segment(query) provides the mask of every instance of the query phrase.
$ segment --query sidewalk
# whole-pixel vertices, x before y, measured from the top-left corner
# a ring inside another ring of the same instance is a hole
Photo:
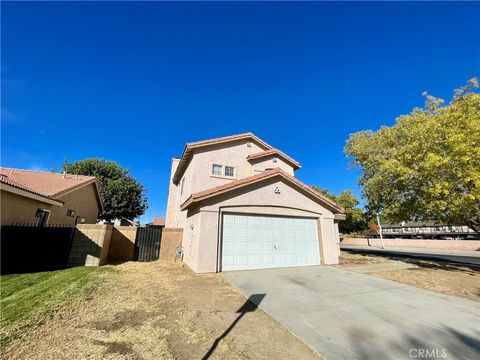
[[[393,255],[404,256],[428,259],[436,259],[480,266],[480,252],[476,251],[447,250],[435,249],[409,248],[398,248],[400,247],[393,248],[387,247],[389,248],[382,249],[378,247],[370,246],[364,246],[342,245],[340,243],[340,249],[358,252],[382,254],[387,255]]]

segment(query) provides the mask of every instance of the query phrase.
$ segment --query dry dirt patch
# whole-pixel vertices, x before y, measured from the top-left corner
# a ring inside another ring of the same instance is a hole
[[[245,298],[236,292],[218,275],[197,276],[188,269],[178,265],[155,263],[132,263],[116,266],[121,272],[105,282],[89,300],[77,303],[75,307],[58,312],[53,318],[22,341],[9,347],[2,357],[9,359],[202,359],[209,351],[217,338],[221,337],[239,315],[237,311],[245,302]],[[319,359],[317,355],[285,328],[261,310],[257,309],[244,315],[231,331],[219,341],[209,359]]]
[[[471,266],[448,262],[425,260],[410,258],[404,258],[396,256],[383,256],[360,254],[356,254],[342,251],[340,258],[340,264],[337,266],[346,268],[358,265],[373,264],[400,261],[410,264],[415,264],[417,268],[376,272],[369,273],[375,276],[409,285],[450,295],[457,296],[476,301],[480,301],[480,268],[475,266]]]
[[[447,263],[439,263],[431,261],[421,260],[413,260],[418,268],[379,272],[372,274],[378,277],[395,281],[409,285],[446,294],[457,296],[476,301],[480,301],[480,269],[473,267]]]
[[[370,255],[364,254],[353,254],[345,251],[341,251],[339,258],[339,266],[346,266],[363,265],[368,264],[387,263],[392,261],[387,258],[379,256]]]

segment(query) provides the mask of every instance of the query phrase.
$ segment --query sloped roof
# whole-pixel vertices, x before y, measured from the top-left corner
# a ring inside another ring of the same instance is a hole
[[[262,140],[252,133],[248,132],[249,133],[244,133],[230,136],[222,137],[206,140],[194,142],[187,143],[185,147],[180,161],[173,177],[172,180],[174,184],[178,184],[191,159],[193,155],[193,151],[198,148],[223,143],[235,141],[243,139],[250,139],[258,144],[266,150],[273,149],[273,147]]]
[[[271,149],[259,152],[252,154],[247,157],[247,160],[253,160],[269,156],[276,155],[276,156],[281,158],[292,165],[295,169],[299,169],[301,168],[301,164],[278,149],[274,148]]]
[[[326,206],[335,213],[343,214],[345,209],[327,197],[319,193],[284,171],[279,168],[275,168],[255,175],[231,182],[193,194],[181,205],[181,209],[183,210],[194,204],[206,199],[235,190],[248,185],[274,177],[280,177],[286,180],[292,184],[303,190],[318,200],[324,205]]]
[[[31,193],[47,198],[57,200],[62,196],[76,189],[91,183],[96,183],[95,177],[78,175],[57,173],[41,171],[10,168],[2,168],[0,170],[0,182]],[[97,189],[98,200],[101,205],[101,201]]]

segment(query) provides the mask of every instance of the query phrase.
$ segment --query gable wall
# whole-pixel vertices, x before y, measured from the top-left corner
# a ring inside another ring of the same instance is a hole
[[[49,222],[53,224],[74,224],[77,216],[84,217],[85,219],[85,224],[94,224],[97,222],[98,214],[100,210],[97,199],[94,184],[90,184],[56,199],[65,203],[63,207],[55,207],[50,216]],[[70,208],[76,211],[75,217],[71,217],[67,216],[67,212]]]
[[[280,168],[284,171],[293,176],[294,176],[294,171],[293,167],[285,162],[281,158],[271,155],[266,157],[253,160],[250,161],[253,166],[254,174],[260,173],[268,169]],[[273,160],[276,159],[276,162]]]
[[[249,142],[249,139],[244,139],[232,142],[210,146],[206,148],[196,150],[193,162],[195,178],[192,183],[192,193],[201,191],[240,179],[254,175],[252,164],[248,162],[247,157],[252,154],[265,150],[254,142]],[[225,166],[234,166],[236,171],[235,178],[225,178],[215,177],[211,175],[212,167],[213,163]],[[250,143],[250,147],[246,144]]]

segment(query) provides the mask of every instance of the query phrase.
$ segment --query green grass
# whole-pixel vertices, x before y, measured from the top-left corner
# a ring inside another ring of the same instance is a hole
[[[0,277],[0,329],[1,345],[5,346],[19,336],[42,323],[55,312],[75,301],[88,297],[102,281],[115,272],[114,268],[108,267],[79,267],[55,271],[25,274],[4,275]]]

